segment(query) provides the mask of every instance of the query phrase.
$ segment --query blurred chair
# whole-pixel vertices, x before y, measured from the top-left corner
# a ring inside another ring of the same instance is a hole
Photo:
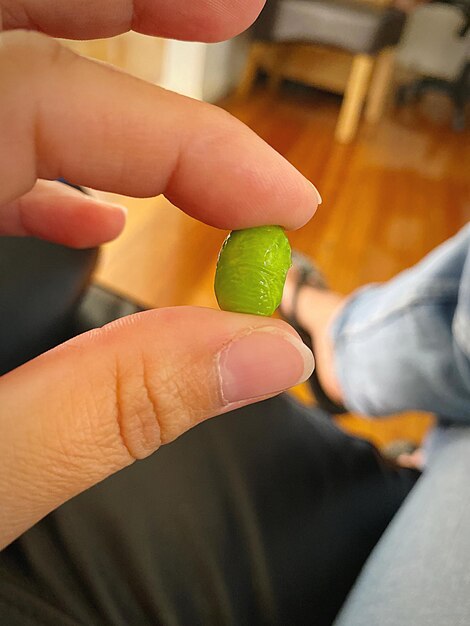
[[[431,90],[443,91],[450,96],[454,104],[453,126],[457,130],[462,130],[465,125],[465,106],[470,94],[470,1],[452,4],[438,2],[419,7],[412,13],[405,28],[402,41],[397,54],[397,62],[404,68],[420,75],[421,77],[401,87],[397,95],[398,104],[403,104],[419,98],[425,92]]]
[[[344,93],[344,97],[334,137],[345,144],[353,139],[357,130],[363,106],[367,99],[366,119],[371,122],[377,122],[382,114],[394,65],[393,48],[400,38],[406,18],[404,12],[379,4],[365,3],[354,0],[269,0],[252,31],[254,36],[244,74],[237,90],[238,97],[246,97],[250,91],[259,68],[268,72],[270,89],[276,89],[284,77],[315,85],[337,93]],[[313,45],[317,56],[313,57],[311,53]]]

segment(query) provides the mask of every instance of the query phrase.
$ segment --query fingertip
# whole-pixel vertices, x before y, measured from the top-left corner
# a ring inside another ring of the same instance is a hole
[[[317,196],[317,207],[322,204],[323,200],[322,201],[322,197],[317,187],[311,183]]]
[[[103,230],[102,234],[107,237],[102,243],[113,240],[122,233],[126,224],[128,214],[128,210],[125,206],[113,203],[101,203],[102,221]]]
[[[59,189],[58,193],[32,194],[27,200],[23,200],[21,207],[21,223],[26,234],[55,243],[78,249],[97,247],[102,244],[113,240],[121,233],[125,226],[127,213],[127,209],[120,205],[104,202],[92,197],[76,192],[63,191]]]
[[[169,178],[165,193],[169,200],[190,215],[218,228],[225,229],[245,228],[269,224],[277,224],[289,230],[298,229],[308,222],[314,214],[319,203],[319,195],[315,187],[284,157],[251,130],[227,112],[216,107],[206,105],[199,113],[200,117],[199,125],[205,129],[204,133],[193,131],[185,142],[177,161],[178,166]]]
[[[307,179],[296,170],[295,171],[296,179],[290,190],[286,194],[286,205],[291,210],[284,210],[285,219],[285,223],[281,224],[288,231],[298,230],[310,221],[316,212],[318,207],[321,202],[321,198],[315,186]]]
[[[162,2],[149,3],[144,0],[135,0],[135,11],[132,23],[132,29],[145,34],[163,37],[175,38],[190,41],[203,41],[209,43],[214,43],[230,39],[246,30],[257,18],[265,4],[265,0],[202,0],[198,2],[188,3],[177,2],[162,6]]]
[[[126,206],[120,204],[100,201],[99,203],[102,210],[108,210],[111,215],[118,216],[118,214],[123,221],[124,225],[128,215],[128,210]]]
[[[212,43],[223,41],[234,37],[243,32],[252,25],[259,15],[264,5],[266,0],[231,0],[228,2],[209,2],[214,6],[214,10],[210,14],[212,23],[208,29],[206,23],[202,24],[199,30],[199,38],[203,32],[208,34],[202,38],[207,42]],[[209,12],[204,17],[204,21],[207,22]]]
[[[96,247],[114,240],[121,234],[125,226],[128,212],[126,207],[121,205],[94,200],[89,205],[78,208],[74,216],[68,216],[68,220],[65,226],[66,230],[63,234],[59,243],[76,248],[83,248]]]

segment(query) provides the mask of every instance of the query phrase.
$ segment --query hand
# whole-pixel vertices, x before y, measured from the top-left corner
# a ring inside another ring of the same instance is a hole
[[[107,66],[73,54],[49,36],[88,38],[116,35],[131,28],[148,34],[211,41],[234,35],[251,23],[261,8],[262,0],[87,0],[78,4],[54,0],[1,0],[4,31],[0,35],[0,234],[33,235],[76,247],[94,246],[118,235],[126,220],[122,210],[50,181],[60,177],[88,186],[135,196],[151,196],[162,193],[191,216],[217,227],[230,229],[266,224],[297,228],[310,219],[317,205],[317,191],[289,164],[237,120],[217,108],[170,93]],[[135,315],[74,339],[0,378],[0,547],[5,546],[56,506],[115,472],[150,453],[204,419],[280,391],[310,376],[313,358],[289,326],[279,321],[211,310],[183,307],[151,311]]]

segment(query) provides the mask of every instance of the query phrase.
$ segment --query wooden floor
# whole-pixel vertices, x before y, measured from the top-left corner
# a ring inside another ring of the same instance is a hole
[[[293,247],[313,257],[325,271],[332,288],[346,294],[368,282],[386,280],[419,260],[429,251],[454,233],[470,219],[470,145],[468,133],[454,134],[449,127],[450,112],[444,100],[435,97],[420,105],[393,112],[376,128],[362,126],[356,141],[348,147],[334,143],[333,135],[340,104],[339,98],[289,84],[278,96],[269,95],[261,88],[244,104],[230,98],[221,105],[251,127],[319,187],[324,201],[313,220],[302,229],[289,235]],[[98,276],[100,282],[153,307],[187,304],[216,307],[212,286],[217,254],[226,233],[203,225],[187,217],[162,198],[139,200],[118,198],[130,208],[127,229],[118,240],[105,247]],[[394,439],[405,438],[419,441],[430,422],[429,416],[410,415],[373,421],[347,416],[340,421],[346,428],[370,438],[380,445]],[[299,393],[308,402],[308,395],[303,388]]]

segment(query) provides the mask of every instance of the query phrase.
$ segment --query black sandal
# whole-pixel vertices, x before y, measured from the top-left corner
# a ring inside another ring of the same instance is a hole
[[[279,311],[283,319],[289,323],[297,332],[300,336],[302,340],[312,351],[315,356],[312,338],[299,323],[296,315],[299,292],[303,286],[308,285],[318,289],[327,290],[327,284],[323,276],[316,266],[305,256],[300,253],[294,251],[292,254],[292,260],[298,271],[298,277],[292,301],[292,311],[291,315],[285,315],[279,306]],[[315,369],[308,381],[310,387],[319,407],[330,414],[342,414],[347,412],[346,408],[332,400],[327,394],[323,388],[319,380]]]

